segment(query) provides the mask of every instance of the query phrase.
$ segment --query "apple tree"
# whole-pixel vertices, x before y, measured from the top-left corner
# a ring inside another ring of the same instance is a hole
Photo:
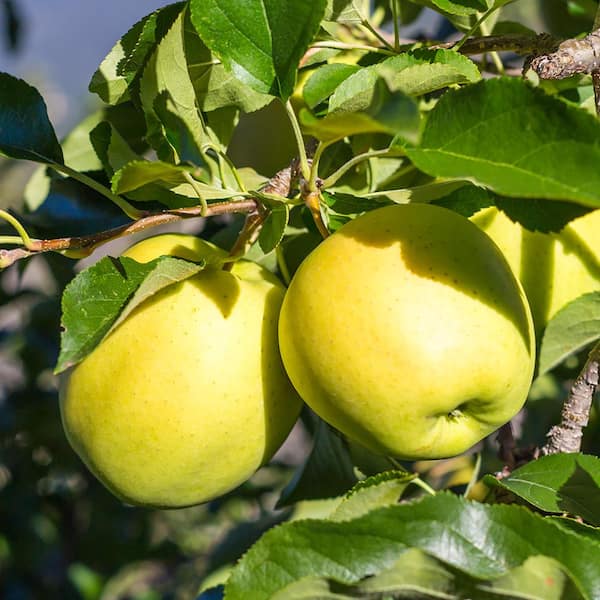
[[[198,528],[209,531],[222,517],[223,498],[259,506],[260,519],[244,511],[238,525],[261,522],[249,539],[205,549],[187,591],[204,599],[397,598],[600,598],[600,425],[594,397],[600,374],[600,9],[594,0],[523,2],[512,0],[191,0],[166,5],[130,27],[91,76],[89,88],[101,105],[59,143],[39,91],[11,74],[0,73],[0,151],[5,158],[37,164],[18,209],[1,208],[0,267],[17,281],[31,262],[51,275],[56,290],[45,297],[47,311],[29,312],[30,326],[0,338],[0,347],[20,358],[29,377],[8,392],[8,404],[23,402],[0,431],[17,431],[43,405],[45,423],[59,423],[58,388],[67,437],[91,471],[126,504],[174,508],[212,501]],[[38,438],[76,464],[64,436],[49,438],[41,426],[26,436],[7,435],[0,464],[0,494],[10,494],[19,448]],[[50,520],[78,521],[73,498],[84,492],[56,474],[39,487],[53,501]],[[277,461],[250,476],[272,458],[300,411],[299,395],[305,402],[297,425],[311,440],[296,447],[295,472]],[[9,521],[23,506],[14,494],[0,513],[0,569],[18,539]],[[87,570],[68,571],[80,597],[121,597]],[[191,222],[200,237],[154,238],[120,256],[119,243]],[[23,301],[23,288],[6,286],[0,292],[5,307]],[[139,545],[114,561],[141,559]],[[60,349],[40,357],[44,344],[59,343]],[[252,386],[255,404],[239,407]],[[121,505],[105,493],[102,507]],[[38,453],[40,469],[51,463]],[[84,561],[74,550],[67,560]]]

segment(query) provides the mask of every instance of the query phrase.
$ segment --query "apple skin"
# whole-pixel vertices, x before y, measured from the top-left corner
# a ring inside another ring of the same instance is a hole
[[[525,402],[532,378],[535,348],[531,316],[523,291],[499,249],[479,229],[463,217],[444,208],[421,204],[384,207],[356,218],[324,241],[306,258],[292,279],[281,311],[279,329],[280,348],[286,370],[301,397],[321,417],[350,438],[374,452],[406,459],[442,458],[460,454],[512,418]]]
[[[279,354],[277,339],[278,314],[286,290],[273,275],[252,262],[238,261],[230,274],[214,266],[185,281],[169,286],[141,304],[132,314],[68,375],[61,385],[60,404],[64,428],[70,443],[92,472],[118,497],[129,504],[168,508],[186,506],[208,501],[237,487],[269,460],[287,436],[299,414],[301,402],[286,376]],[[187,235],[163,235],[140,242],[123,254],[144,263],[163,254],[196,260],[220,258],[226,253],[201,240]]]
[[[525,290],[532,311],[536,332],[541,333],[551,318],[565,305],[583,294],[600,289],[600,210],[596,210],[572,221],[558,233],[547,233],[533,232],[512,221],[501,211],[493,206],[481,210],[471,217],[472,221],[490,236],[502,251]]]

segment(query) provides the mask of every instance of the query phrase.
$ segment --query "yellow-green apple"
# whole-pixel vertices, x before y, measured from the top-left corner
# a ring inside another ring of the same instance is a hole
[[[316,413],[351,439],[373,451],[406,459],[443,458],[461,453],[511,419],[525,402],[532,379],[535,347],[531,315],[524,293],[503,255],[485,234],[468,220],[444,208],[421,204],[387,206],[356,218],[324,241],[307,257],[293,277],[282,308],[279,329],[280,348],[286,370],[299,394]]]
[[[277,323],[285,289],[272,274],[252,262],[238,261],[230,273],[219,268],[223,251],[195,237],[183,235],[161,235],[138,243],[124,255],[143,263],[165,254],[193,260],[206,259],[210,265],[196,276],[163,289],[139,305],[99,346],[67,375],[61,386],[61,413],[68,440],[89,468],[113,493],[128,503],[164,507],[178,507],[204,502],[228,492],[246,480],[275,453],[297,419],[301,404],[283,369],[277,342]]]
[[[600,210],[596,210],[572,221],[558,233],[547,233],[533,232],[510,220],[505,214],[493,206],[479,211],[470,219],[490,236],[502,251],[525,290],[532,312],[536,331],[541,332],[559,309],[582,294],[600,289]]]

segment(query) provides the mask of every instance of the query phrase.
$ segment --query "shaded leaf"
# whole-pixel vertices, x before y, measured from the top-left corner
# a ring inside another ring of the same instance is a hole
[[[186,10],[182,10],[147,62],[140,83],[140,98],[146,119],[148,140],[157,152],[159,159],[169,162],[177,162],[187,160],[195,164],[201,164],[203,160],[200,149],[208,140],[196,104],[195,92],[188,73],[184,44],[184,27],[186,16]]]
[[[514,222],[518,223],[530,231],[539,231],[543,233],[560,232],[569,222],[582,216],[589,212],[587,208],[577,204],[559,201],[551,202],[535,199],[523,199],[500,197],[496,197],[495,204]]]
[[[584,348],[600,338],[600,292],[593,292],[581,296],[560,309],[547,325],[542,340],[539,362],[539,375],[543,374],[554,368],[570,355]]]
[[[514,197],[560,199],[591,206],[600,206],[600,172],[597,167],[600,160],[600,124],[595,117],[576,107],[566,104],[519,80],[503,78],[485,81],[446,93],[430,113],[424,129],[420,147],[405,149],[408,155],[418,168],[433,176],[465,179],[489,188],[499,194]]]
[[[270,212],[262,227],[259,237],[259,244],[263,252],[267,254],[276,248],[280,243],[283,238],[289,219],[289,206],[282,203],[271,207]]]
[[[299,61],[315,36],[326,8],[326,0],[297,0],[293,2],[282,2],[275,0],[247,0],[243,3],[236,0],[190,0],[192,21],[204,43],[221,59],[224,64],[239,80],[261,93],[277,96],[285,101],[292,93]]]
[[[337,95],[339,90],[331,97],[329,113],[325,118],[319,120],[305,109],[300,110],[300,120],[305,132],[325,141],[332,140],[361,133],[380,132],[395,135],[399,134],[405,139],[416,141],[419,135],[420,115],[415,101],[400,91],[391,92],[383,79],[376,75],[371,79],[369,74],[366,79],[355,80],[357,88],[346,88],[344,94]],[[363,70],[355,75],[373,72]]]
[[[283,491],[277,503],[278,508],[303,500],[329,498],[339,496],[347,492],[357,481],[353,466],[345,440],[331,429],[324,421],[316,417],[316,428],[312,450],[305,463],[298,469],[293,478]]]
[[[165,182],[174,186],[185,182],[184,173],[191,172],[194,168],[182,166],[178,166],[158,161],[134,161],[127,164],[118,171],[117,171],[112,179],[112,189],[115,194],[123,194],[139,188],[145,185],[159,181]]]
[[[274,99],[271,95],[257,92],[253,88],[246,85],[234,76],[209,49],[201,39],[188,18],[185,23],[184,42],[189,75],[194,88],[199,108],[204,111],[214,111],[220,108],[234,106],[245,112],[253,112],[269,104]]]
[[[44,163],[63,163],[63,153],[47,114],[47,107],[42,97],[36,89],[25,82],[6,73],[0,73],[0,152],[9,157]]]

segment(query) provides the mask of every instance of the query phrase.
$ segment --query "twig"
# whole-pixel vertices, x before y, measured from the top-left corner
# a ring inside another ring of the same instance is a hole
[[[251,245],[255,243],[259,236],[261,229],[269,214],[269,212],[262,203],[257,202],[255,209],[249,212],[247,216],[243,227],[229,254],[231,260],[223,264],[223,270],[228,271],[232,269],[235,260],[245,255]],[[266,183],[260,191],[266,195],[274,195],[285,198],[289,196],[292,190],[294,182],[298,178],[300,166],[300,160],[294,160],[290,166],[281,170]]]
[[[541,451],[543,455],[561,453],[574,453],[580,451],[583,434],[583,428],[589,423],[589,416],[592,404],[593,396],[600,382],[600,342],[592,350],[581,372],[573,384],[568,397],[563,407],[560,425],[552,427],[547,435],[548,441]]]
[[[595,99],[596,113],[600,117],[600,70],[597,70],[592,73],[592,79]],[[594,30],[597,31],[600,27],[600,5],[596,12],[594,23]]]
[[[590,74],[600,69],[600,29],[594,31],[582,39],[569,39],[562,42],[554,52],[538,55],[533,58],[529,65],[542,79],[562,79],[577,74]]]
[[[67,237],[45,240],[32,240],[30,245],[27,249],[19,248],[8,250],[0,250],[0,269],[11,265],[17,261],[33,255],[52,251],[57,252],[79,250],[86,250],[90,252],[99,245],[112,239],[139,232],[156,226],[189,218],[196,218],[202,216],[203,210],[202,206],[191,207],[169,210],[158,213],[147,213],[136,221],[116,228],[95,233],[87,236],[73,237]],[[251,198],[242,200],[210,204],[204,216],[213,216],[238,213],[246,213],[255,211],[258,205],[258,201]]]

